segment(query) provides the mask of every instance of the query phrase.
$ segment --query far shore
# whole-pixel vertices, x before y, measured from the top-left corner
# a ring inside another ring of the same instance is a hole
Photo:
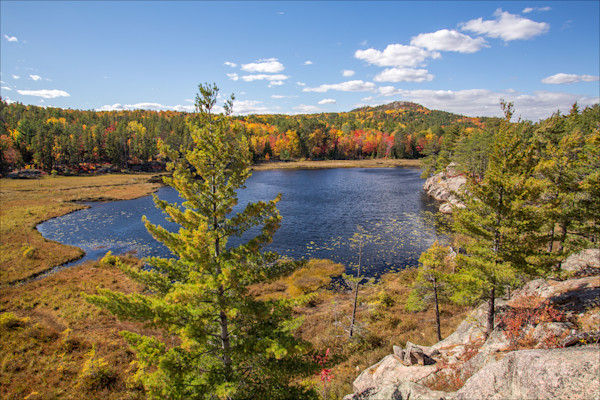
[[[384,168],[407,167],[417,168],[421,166],[421,161],[417,159],[365,159],[361,160],[313,160],[291,161],[278,161],[262,162],[251,166],[251,170],[296,169],[319,169],[342,168]]]

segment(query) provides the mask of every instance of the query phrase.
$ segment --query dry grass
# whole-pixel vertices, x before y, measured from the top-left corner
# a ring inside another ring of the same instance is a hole
[[[152,333],[138,324],[119,321],[105,311],[92,306],[83,298],[82,293],[96,293],[97,288],[108,288],[126,293],[143,289],[115,268],[97,263],[87,263],[80,266],[62,270],[48,277],[22,285],[7,287],[0,292],[0,313],[2,321],[13,321],[1,327],[0,374],[0,398],[7,399],[33,398],[38,399],[76,399],[80,398],[97,399],[127,399],[144,398],[144,393],[135,387],[128,387],[127,381],[132,372],[130,363],[135,359],[118,332],[122,330]],[[89,378],[85,373],[92,349],[95,349],[95,360],[105,366],[100,380],[90,383]]]
[[[385,356],[392,353],[392,345],[405,345],[407,341],[423,345],[433,345],[437,340],[434,310],[413,313],[405,310],[405,304],[413,282],[416,276],[416,269],[411,269],[383,276],[379,282],[361,286],[357,316],[357,333],[351,340],[348,336],[348,331],[352,309],[353,294],[348,290],[319,290],[305,306],[295,308],[297,316],[305,319],[298,333],[305,339],[310,341],[321,354],[329,347],[333,378],[326,389],[330,398],[340,399],[345,395],[353,392],[352,383],[363,370],[379,361]],[[452,305],[442,305],[442,336],[449,336],[466,316],[471,309]],[[252,289],[254,294],[269,298],[288,297],[293,280],[288,278]],[[317,376],[312,384],[321,385]]]
[[[154,175],[146,174],[127,175],[120,174],[88,177],[46,177],[39,179],[16,180],[0,179],[0,285],[22,280],[47,270],[53,267],[81,257],[82,253],[80,249],[44,239],[35,228],[39,223],[86,207],[76,202],[120,200],[136,198],[150,194],[160,186]]]
[[[362,160],[325,160],[313,161],[309,160],[291,161],[281,161],[267,162],[253,165],[251,169],[256,170],[289,169],[316,169],[339,168],[383,168],[406,167],[420,167],[421,163],[420,160],[404,159],[364,159]]]

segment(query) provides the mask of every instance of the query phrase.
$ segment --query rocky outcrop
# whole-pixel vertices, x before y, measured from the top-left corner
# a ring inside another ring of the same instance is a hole
[[[596,275],[600,275],[600,249],[586,249],[576,254],[572,255],[563,262],[561,266],[562,269],[571,273],[575,276]]]
[[[512,352],[506,355],[501,361],[489,363],[469,379],[464,386],[453,395],[444,398],[457,400],[490,399],[600,399],[600,347],[590,346],[591,347],[547,350],[525,350]]]
[[[442,203],[439,208],[440,212],[448,214],[452,213],[452,207],[462,207],[462,204],[456,195],[458,193],[462,190],[467,181],[465,177],[457,173],[455,163],[451,163],[446,169],[447,170],[439,173],[427,179],[423,187],[427,194]]]
[[[597,250],[587,250],[570,257],[562,264],[576,275],[595,273],[597,274],[560,281],[536,279],[530,282],[513,294],[511,301],[496,299],[496,327],[485,341],[483,333],[486,322],[486,304],[481,304],[450,336],[430,347],[407,343],[405,348],[393,346],[394,353],[361,373],[354,383],[354,394],[346,396],[345,400],[433,399],[439,400],[496,399],[600,399],[600,316],[597,311],[600,306],[600,259],[596,258]],[[516,312],[531,312],[535,317],[540,310],[549,310],[553,313],[560,313],[560,318],[548,319],[546,313],[523,324],[520,332],[509,331],[504,318]],[[457,391],[436,391],[428,387],[445,388],[442,382],[461,381],[466,383]],[[525,346],[530,349],[518,350]]]

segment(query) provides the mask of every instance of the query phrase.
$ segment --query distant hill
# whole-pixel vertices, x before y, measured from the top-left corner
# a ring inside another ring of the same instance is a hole
[[[388,104],[375,106],[365,106],[351,110],[351,112],[362,111],[377,111],[400,110],[406,110],[415,111],[428,110],[428,109],[419,104],[411,102],[396,101]]]

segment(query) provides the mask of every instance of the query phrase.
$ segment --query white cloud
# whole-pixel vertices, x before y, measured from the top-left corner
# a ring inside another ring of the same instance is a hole
[[[307,105],[301,104],[298,106],[292,108],[300,113],[317,113],[322,111],[319,107],[311,105]]]
[[[8,42],[18,42],[18,41],[17,37],[13,36],[9,36],[5,34],[4,37]]]
[[[398,44],[390,44],[382,51],[376,50],[371,48],[364,50],[357,50],[354,56],[371,64],[383,67],[415,67],[423,64],[427,58],[439,58],[440,54],[436,52],[430,52],[421,48],[413,46],[409,46]]]
[[[4,90],[8,91],[12,91],[12,89],[8,87],[2,86],[1,89]]]
[[[237,64],[232,62],[227,61],[223,63],[225,64],[224,65],[234,68],[237,67]]]
[[[331,104],[335,104],[338,102],[334,99],[324,99],[320,101],[319,100],[318,104],[323,105]]]
[[[312,65],[313,63],[312,61],[308,60],[304,62],[304,65]]]
[[[366,91],[371,91],[375,89],[375,84],[371,82],[364,82],[361,80],[354,80],[336,84],[325,84],[315,88],[304,88],[302,92],[317,92],[322,93],[326,92],[330,90],[347,91],[355,92]]]
[[[508,41],[522,39],[529,39],[547,32],[549,29],[549,24],[542,22],[536,22],[498,9],[494,14],[496,20],[488,20],[484,21],[481,17],[461,24],[461,29],[470,31],[490,37],[495,38],[500,38],[506,42]]]
[[[246,82],[250,82],[258,80],[279,81],[287,80],[290,77],[285,75],[279,74],[274,75],[262,74],[255,74],[253,75],[245,75],[240,77],[240,79],[244,80]]]
[[[228,73],[227,75],[231,80],[236,81],[240,78],[239,77],[237,73]]]
[[[302,82],[297,82],[295,83],[299,86],[306,86],[306,83]]]
[[[367,96],[369,97],[365,97],[360,100],[363,102],[370,102],[374,100],[374,97],[372,96]]]
[[[558,110],[569,110],[576,101],[581,106],[587,106],[599,102],[600,98],[568,93],[560,93],[541,91],[525,94],[512,91],[495,92],[485,89],[474,89],[454,91],[450,90],[409,90],[397,89],[391,86],[379,87],[380,94],[387,97],[398,96],[403,100],[418,103],[430,109],[437,109],[469,116],[503,116],[499,105],[501,99],[515,103],[515,115],[534,121],[548,117]]]
[[[38,75],[31,75],[30,73],[29,78],[35,81],[43,80],[42,79],[42,77]]]
[[[443,29],[436,32],[420,34],[412,38],[410,44],[414,46],[425,48],[431,51],[435,50],[448,51],[454,51],[462,53],[474,53],[487,46],[485,39],[481,37],[477,38],[473,38],[467,35],[461,33],[454,30]]]
[[[276,81],[270,81],[269,85],[267,86],[270,87],[280,86],[284,84],[284,82],[280,80]]]
[[[296,98],[300,96],[294,95],[271,95],[271,98],[276,99],[292,98]]]
[[[430,75],[427,70],[423,69],[397,68],[390,68],[385,70],[375,76],[374,81],[381,82],[421,82],[432,81],[434,77],[431,73]]]
[[[20,79],[20,76],[16,75],[12,75],[12,78],[16,80]]]
[[[284,70],[284,66],[275,58],[268,59],[261,59],[254,63],[242,64],[241,69],[248,72],[276,73]]]
[[[343,70],[342,73],[343,76],[346,77],[350,77],[354,75],[355,73],[355,71],[351,70]]]
[[[525,14],[528,13],[535,11],[550,11],[551,9],[551,7],[527,7],[521,12]]]
[[[547,84],[571,84],[581,82],[592,82],[600,80],[600,76],[586,75],[579,75],[573,74],[559,73],[554,75],[547,77],[541,80],[542,83]]]
[[[18,93],[22,95],[42,97],[43,98],[47,98],[68,97],[71,95],[65,91],[61,90],[52,90],[45,89],[41,90],[17,90]]]
[[[269,113],[268,107],[265,107],[261,101],[249,100],[238,101],[236,100],[233,104],[233,112],[235,115],[256,114],[265,113]]]

